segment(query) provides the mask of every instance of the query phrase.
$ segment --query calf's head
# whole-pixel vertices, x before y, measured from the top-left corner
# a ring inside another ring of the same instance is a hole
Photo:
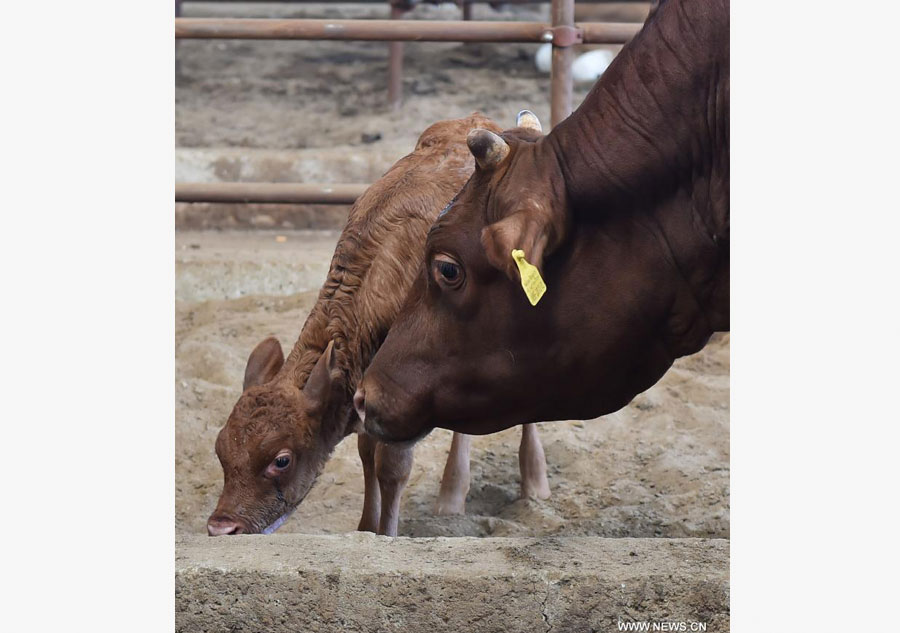
[[[284,522],[308,493],[338,439],[322,431],[320,424],[341,381],[341,372],[335,368],[333,344],[329,343],[302,388],[292,371],[282,371],[284,360],[280,342],[270,337],[258,345],[251,354],[245,372],[243,392],[216,441],[215,450],[224,471],[224,487],[214,513],[209,517],[207,527],[210,535],[273,532]]]
[[[442,212],[427,238],[425,263],[404,307],[368,369],[353,401],[369,432],[391,441],[411,440],[427,431],[422,422],[464,430],[468,422],[482,421],[486,412],[498,429],[525,421],[520,415],[534,390],[516,378],[553,379],[553,363],[562,361],[563,348],[547,346],[548,337],[535,336],[543,323],[552,318],[552,297],[559,289],[550,288],[547,297],[532,307],[524,292],[513,250],[523,250],[525,259],[544,275],[547,258],[566,239],[569,222],[565,189],[553,151],[546,146],[537,117],[527,110],[517,116],[517,127],[500,135],[481,129],[471,131],[466,142],[476,161],[476,171],[448,208]],[[481,432],[492,430],[480,425]]]

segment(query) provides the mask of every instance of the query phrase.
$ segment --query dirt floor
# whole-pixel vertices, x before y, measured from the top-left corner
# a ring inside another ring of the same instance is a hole
[[[452,433],[437,429],[416,448],[416,462],[403,505],[399,533],[408,536],[491,536],[583,535],[647,537],[729,537],[729,335],[719,335],[699,354],[679,360],[662,381],[617,413],[596,420],[544,423],[539,426],[547,457],[552,497],[547,501],[518,500],[518,428],[473,440],[472,483],[465,517],[435,517],[432,511]],[[257,342],[274,333],[288,349],[297,338],[309,308],[313,305],[337,236],[336,232],[282,232],[283,242],[272,232],[177,232],[176,236],[176,530],[201,534],[222,486],[222,475],[213,450],[215,438],[239,395],[246,357]],[[363,485],[353,437],[340,444],[314,489],[281,532],[338,533],[355,529],[362,505]]]
[[[436,120],[463,116],[477,109],[509,125],[520,108],[531,108],[549,127],[549,78],[534,69],[534,44],[406,44],[405,104],[396,113],[386,106],[387,45],[381,42],[180,41],[176,89],[176,180],[276,180],[322,182],[325,174],[339,172],[332,182],[370,182],[413,147],[419,132]],[[650,537],[729,537],[729,338],[718,335],[700,354],[678,361],[661,382],[622,411],[598,420],[548,423],[539,425],[547,456],[552,497],[546,501],[518,500],[518,429],[475,439],[472,453],[472,485],[465,517],[434,517],[432,511],[452,434],[437,429],[417,447],[416,463],[403,506],[401,536],[481,536],[584,535]],[[246,357],[257,342],[274,333],[288,349],[295,341],[325,275],[337,233],[333,231],[178,231],[176,235],[176,524],[178,533],[202,533],[223,481],[213,450],[214,440],[238,396]],[[281,532],[340,533],[355,529],[362,503],[362,475],[353,438],[340,444],[317,485]],[[178,226],[227,226],[341,228],[345,206],[298,215],[283,205],[256,205],[243,223],[240,208],[254,205],[178,205]],[[272,17],[387,17],[387,5],[205,4],[184,2],[184,16],[221,15]],[[547,20],[548,5],[493,10],[488,5],[475,5],[475,19]],[[416,19],[459,19],[458,7],[419,6],[409,16]],[[577,104],[590,86],[576,88]]]

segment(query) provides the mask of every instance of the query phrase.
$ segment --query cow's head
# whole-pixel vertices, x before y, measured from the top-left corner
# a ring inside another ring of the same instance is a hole
[[[475,173],[433,226],[427,239],[425,263],[404,307],[360,384],[354,403],[368,430],[385,439],[396,441],[412,440],[426,430],[420,424],[463,426],[488,412],[499,428],[524,421],[520,414],[528,399],[517,376],[541,377],[552,373],[554,353],[535,334],[536,323],[551,313],[547,304],[557,289],[549,288],[548,296],[533,307],[524,293],[513,250],[524,251],[525,260],[543,273],[547,259],[566,238],[569,222],[565,187],[555,153],[547,146],[536,116],[527,110],[517,116],[517,127],[498,135],[483,129],[472,130],[466,139],[477,164]]]
[[[453,205],[454,213],[464,208],[456,224],[478,219],[482,221],[480,239],[487,261],[514,282],[519,282],[519,271],[510,253],[514,248],[523,250],[527,261],[542,269],[544,257],[552,252],[564,238],[567,222],[564,182],[559,178],[554,178],[557,166],[554,155],[542,150],[543,135],[539,119],[527,109],[517,115],[517,127],[498,135],[486,129],[475,129],[468,134],[467,143],[476,160],[476,172]],[[442,217],[431,233],[441,233]],[[452,226],[457,217],[444,220],[445,225]],[[430,244],[440,239],[438,235]]]
[[[209,535],[273,532],[283,523],[308,493],[338,439],[320,431],[320,423],[341,380],[341,372],[335,368],[333,344],[329,343],[302,388],[292,371],[280,372],[285,361],[278,339],[268,338],[254,349],[247,363],[242,394],[216,441],[215,450],[224,471],[224,488],[214,512],[208,519]]]

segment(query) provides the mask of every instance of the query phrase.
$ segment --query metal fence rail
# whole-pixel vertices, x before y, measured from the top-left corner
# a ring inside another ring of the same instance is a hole
[[[250,183],[227,182],[223,183],[175,183],[175,202],[182,202],[283,203],[311,204],[351,204],[368,188],[368,184],[309,184],[287,183]]]
[[[202,4],[221,3],[244,4],[349,4],[387,4],[390,0],[180,0],[176,0],[176,4]],[[452,1],[456,4],[508,4],[515,5],[538,4],[547,4],[552,0],[399,0],[394,4],[401,4],[411,6],[418,4],[441,4]],[[651,0],[577,0],[581,4],[645,4]]]
[[[554,26],[539,22],[493,21],[407,21],[383,19],[359,20],[232,18],[175,18],[175,36],[179,39],[311,40],[399,41],[436,42],[554,42]],[[574,24],[573,13],[559,15],[561,22],[555,22],[556,27],[565,23],[581,32],[583,43],[621,44],[626,42],[642,27],[637,23],[590,23]]]

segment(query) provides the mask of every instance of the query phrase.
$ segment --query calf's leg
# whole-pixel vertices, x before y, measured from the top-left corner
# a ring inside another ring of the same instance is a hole
[[[443,473],[440,490],[435,510],[438,515],[464,514],[466,498],[470,485],[470,456],[471,436],[454,432],[449,455]]]
[[[376,475],[375,460],[377,440],[363,432],[358,432],[358,450],[362,465],[364,477],[364,499],[362,515],[357,530],[362,531],[377,532],[379,525],[381,501],[381,493]]]
[[[375,454],[376,473],[382,501],[379,528],[377,533],[389,536],[396,536],[397,532],[402,494],[408,482],[413,462],[413,446],[401,447],[378,442]]]
[[[524,424],[522,428],[522,433],[519,451],[519,460],[521,481],[520,488],[522,498],[531,498],[546,499],[550,497],[550,490],[547,476],[545,454],[535,424]]]

